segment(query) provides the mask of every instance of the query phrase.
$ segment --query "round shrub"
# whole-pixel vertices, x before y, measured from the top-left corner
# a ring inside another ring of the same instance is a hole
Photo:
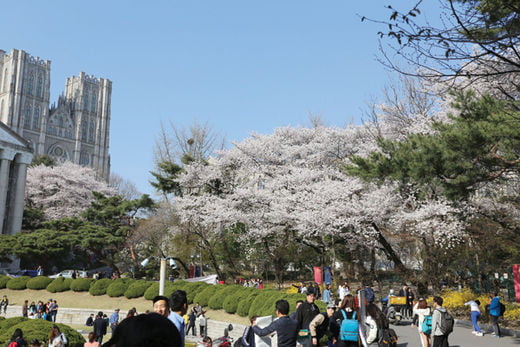
[[[209,308],[213,309],[214,310],[219,310],[223,308],[223,303],[226,298],[241,289],[242,287],[238,285],[230,285],[228,286],[223,286],[223,288],[218,289],[210,299],[208,303]]]
[[[8,289],[17,290],[22,290],[26,289],[26,287],[27,283],[30,278],[29,276],[20,276],[22,277],[12,278],[8,281],[6,286]]]
[[[76,278],[78,279],[73,279],[72,283],[71,281],[70,289],[74,291],[75,292],[84,292],[89,291],[91,284],[94,280],[90,278]]]
[[[30,319],[19,317],[15,318],[11,318],[0,321],[0,345],[6,345],[13,333],[15,329],[19,328],[23,330],[25,340],[29,341],[33,339],[37,339],[40,341],[48,341],[49,331],[55,323],[50,322],[42,319]],[[57,323],[58,328],[59,327],[60,331],[64,333],[69,341],[68,346],[73,347],[82,347],[85,342],[83,336],[74,329],[66,325]]]
[[[9,277],[4,275],[0,275],[0,289],[6,288],[6,285],[10,278]]]
[[[91,285],[89,289],[89,293],[94,296],[96,296],[105,295],[108,287],[112,282],[112,280],[107,278],[102,278],[104,279],[95,280]]]
[[[200,305],[204,307],[208,305],[210,299],[216,291],[220,288],[219,285],[209,285],[211,286],[207,287],[196,295],[194,299],[194,302],[199,302]]]
[[[190,304],[194,303],[194,299],[197,294],[209,286],[211,286],[212,285],[204,282],[188,282],[185,287],[185,291],[187,292],[187,297],[189,305]]]
[[[222,306],[223,308],[227,313],[234,314],[237,312],[238,305],[241,300],[245,298],[254,291],[257,292],[258,290],[254,288],[250,288],[242,287],[241,288],[225,298]]]
[[[134,298],[142,297],[145,293],[145,291],[154,283],[147,281],[143,280],[139,280],[130,284],[124,293],[124,296],[129,299]]]
[[[159,295],[159,282],[154,282],[151,286],[147,288],[144,294],[144,298],[148,300],[152,300],[155,296]],[[170,282],[166,282],[165,284],[164,295],[168,297],[178,288],[175,288],[174,284]]]
[[[244,297],[238,304],[236,313],[241,316],[244,317],[248,316],[250,308],[251,305],[255,298],[259,293],[259,289],[251,292],[248,296]]]
[[[118,297],[123,296],[130,284],[129,281],[125,281],[121,279],[117,279],[107,287],[106,292],[107,295],[111,297]]]
[[[54,280],[45,276],[37,276],[39,277],[35,277],[28,280],[26,285],[28,289],[31,289],[40,290],[44,289]]]
[[[70,286],[72,281],[72,279],[66,279],[62,277],[59,277],[55,279],[47,286],[46,290],[52,293],[60,292],[64,292],[65,291],[70,290]]]
[[[274,290],[261,290],[259,294],[255,298],[250,307],[248,314],[249,317],[252,317],[253,315],[262,316],[274,315],[274,309],[276,301],[284,298],[285,294],[282,292]]]

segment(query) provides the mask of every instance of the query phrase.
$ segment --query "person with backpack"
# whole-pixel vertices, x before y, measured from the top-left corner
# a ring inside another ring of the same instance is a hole
[[[430,347],[431,342],[432,322],[432,314],[431,309],[424,298],[420,297],[416,303],[413,308],[413,318],[412,327],[416,325],[420,336],[421,342],[422,347]]]
[[[386,317],[380,309],[375,305],[375,304],[371,303],[367,305],[366,312],[367,312],[366,321],[366,325],[368,325],[368,329],[366,333],[366,341],[368,345],[380,346],[380,341],[383,334],[383,329],[388,329],[389,325],[388,321]]]
[[[483,336],[483,333],[480,328],[478,322],[478,320],[481,314],[480,311],[480,301],[478,300],[470,300],[463,305],[467,306],[471,306],[470,307],[471,320],[473,325],[473,329],[472,334],[476,335],[477,336]]]
[[[432,315],[432,347],[449,347],[448,338],[449,334],[453,331],[454,322],[453,318],[442,305],[443,305],[443,299],[438,296],[433,297],[434,305],[434,309]]]
[[[359,314],[355,303],[355,299],[351,294],[347,294],[343,299],[338,309],[333,316],[333,322],[331,327],[334,335],[333,342],[336,342],[337,347],[358,347],[359,335]]]
[[[326,312],[323,312],[316,315],[309,325],[309,328],[312,340],[312,346],[319,346],[319,342],[323,336],[327,335],[329,337],[329,341],[332,341],[332,334],[330,330],[330,319],[334,314],[337,307],[333,304],[329,303],[326,308]]]
[[[499,298],[498,293],[491,293],[490,296],[489,315],[491,316],[492,320],[493,332],[492,336],[497,338],[501,337],[501,335],[500,328],[498,324],[498,320],[502,312],[501,306],[503,305],[500,301],[500,296]]]
[[[7,346],[10,347],[27,347],[27,343],[26,342],[23,338],[23,332],[20,328],[16,328],[11,338],[8,342]]]

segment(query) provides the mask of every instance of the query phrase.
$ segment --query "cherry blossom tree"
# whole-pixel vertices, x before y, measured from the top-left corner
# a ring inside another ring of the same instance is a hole
[[[41,165],[28,168],[27,174],[26,193],[26,206],[43,210],[45,219],[50,220],[70,217],[79,216],[81,212],[90,207],[91,203],[94,199],[92,192],[96,191],[108,196],[116,195],[116,190],[108,186],[106,182],[97,179],[95,171],[93,169],[77,165],[70,162],[66,162],[57,166],[47,166]]]

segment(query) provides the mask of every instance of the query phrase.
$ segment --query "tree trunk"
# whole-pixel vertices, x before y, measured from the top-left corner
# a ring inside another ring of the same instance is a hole
[[[390,243],[386,239],[379,228],[375,223],[371,223],[373,228],[377,233],[377,240],[382,247],[384,252],[389,259],[393,261],[396,269],[400,272],[406,275],[409,271],[402,262],[400,258],[394,250]]]

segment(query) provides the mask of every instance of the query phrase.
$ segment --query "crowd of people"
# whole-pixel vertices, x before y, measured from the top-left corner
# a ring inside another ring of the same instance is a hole
[[[7,344],[7,346],[26,347],[40,347],[44,345],[48,345],[50,347],[65,347],[68,343],[68,339],[66,335],[60,331],[59,326],[55,325],[50,329],[48,340],[46,344],[44,341],[40,341],[37,339],[32,339],[28,344],[24,338],[22,329],[18,328],[15,329],[13,334]]]
[[[238,278],[235,280],[235,284],[241,285],[244,287],[249,287],[259,289],[263,289],[264,287],[264,285],[262,279],[257,278],[253,279],[246,279]]]
[[[302,283],[297,286],[299,291],[305,294],[305,299],[297,302],[293,313],[289,314],[290,308],[287,300],[278,300],[275,305],[276,319],[266,326],[258,327],[255,316],[251,320],[251,326],[246,329],[240,341],[244,347],[254,346],[255,336],[265,336],[276,332],[279,346],[317,346],[325,342],[330,347],[343,347],[358,346],[362,339],[368,346],[396,346],[398,336],[390,326],[386,312],[376,304],[373,289],[367,284],[352,293],[347,282],[342,282],[337,291],[332,292],[330,285],[326,285],[322,294],[315,283]],[[130,309],[122,321],[117,307],[109,317],[101,311],[88,317],[86,325],[92,327],[84,347],[109,347],[146,345],[144,343],[160,346],[184,346],[185,337],[189,335],[207,338],[207,320],[203,309],[198,302],[189,310],[186,291],[177,290],[170,297],[156,296],[153,300],[152,310],[139,315],[135,308]],[[411,288],[404,284],[397,295],[406,297],[405,313],[412,322],[411,327],[417,328],[422,347],[447,347],[449,334],[453,331],[454,319],[443,306],[443,297],[434,296],[431,307],[426,298],[418,296]],[[499,337],[501,333],[497,318],[504,313],[498,294],[491,294],[488,310],[493,322],[494,336]],[[466,303],[470,308],[473,332],[477,336],[484,336],[478,324],[481,303],[476,299]],[[49,335],[49,346],[65,346],[67,338],[55,325]],[[52,311],[55,300],[49,299],[48,304],[38,303],[35,318],[43,318],[44,312]],[[20,341],[24,338],[21,330],[16,330],[12,337],[11,341]],[[365,308],[361,307],[357,294],[360,290],[364,292]],[[325,311],[321,312],[315,302],[319,299],[327,303]],[[109,327],[112,333],[111,338],[106,343],[102,344]],[[28,315],[34,311],[26,302]],[[408,310],[410,300],[412,307]],[[39,311],[43,316],[37,317]]]

